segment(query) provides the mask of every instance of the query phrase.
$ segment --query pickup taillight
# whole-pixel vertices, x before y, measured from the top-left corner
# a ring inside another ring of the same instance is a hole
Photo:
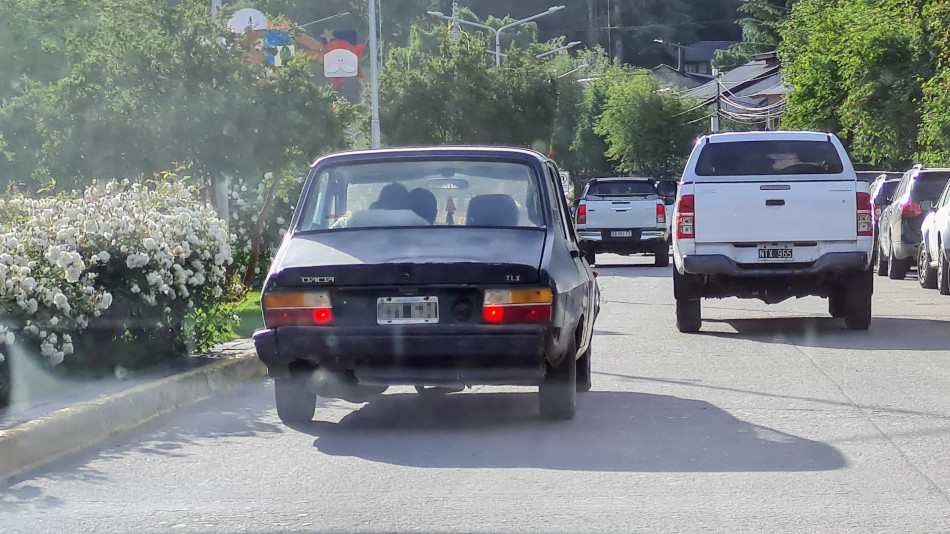
[[[658,203],[656,206],[656,220],[657,224],[666,224],[666,218],[665,205],[662,203]]]
[[[576,224],[586,224],[587,220],[587,209],[585,204],[579,204],[576,215]]]
[[[869,193],[858,192],[856,195],[857,217],[857,236],[873,236],[873,209]]]
[[[679,200],[676,209],[676,237],[679,239],[695,239],[695,207],[693,195],[683,195]]]

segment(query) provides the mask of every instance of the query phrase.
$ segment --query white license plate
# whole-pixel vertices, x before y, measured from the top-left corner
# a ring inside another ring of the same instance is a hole
[[[776,246],[758,246],[758,257],[759,261],[768,262],[785,262],[794,261],[793,248],[789,245],[780,245]]]
[[[377,321],[379,325],[396,324],[418,324],[439,323],[439,309],[438,298],[433,296],[425,297],[383,297],[377,299]]]
[[[632,230],[613,230],[615,231],[611,231],[611,237],[632,237],[633,233]]]

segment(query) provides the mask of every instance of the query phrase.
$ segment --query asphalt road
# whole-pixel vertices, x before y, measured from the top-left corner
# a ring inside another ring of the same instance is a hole
[[[683,336],[675,330],[670,269],[649,267],[650,259],[603,256],[598,268],[606,302],[597,326],[594,349],[594,391],[581,395],[577,417],[568,423],[539,421],[535,391],[525,388],[480,388],[440,399],[423,398],[404,387],[371,404],[322,401],[313,424],[288,429],[275,416],[271,381],[252,382],[234,392],[155,421],[94,450],[75,455],[0,488],[0,528],[3,532],[372,531],[524,532],[683,531],[800,531],[913,532],[950,530],[950,298],[920,289],[912,273],[905,282],[876,278],[874,321],[869,332],[851,332],[827,314],[826,300],[801,298],[769,307],[757,301],[705,301],[702,333]]]

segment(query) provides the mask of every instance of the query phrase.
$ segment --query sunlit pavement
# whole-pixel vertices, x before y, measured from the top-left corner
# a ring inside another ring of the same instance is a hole
[[[947,531],[950,519],[950,298],[920,288],[912,273],[904,282],[876,278],[874,321],[869,332],[851,332],[827,314],[827,301],[809,298],[768,306],[756,301],[704,301],[702,333],[686,336],[675,331],[670,269],[652,267],[652,257],[597,256],[605,301],[594,341],[594,391],[581,395],[576,420],[552,423],[538,420],[536,393],[528,388],[479,388],[439,399],[422,398],[407,387],[394,389],[373,404],[322,401],[313,423],[290,429],[277,421],[271,381],[257,382],[116,437],[100,448],[67,458],[0,489],[0,531],[173,531],[593,531]]]

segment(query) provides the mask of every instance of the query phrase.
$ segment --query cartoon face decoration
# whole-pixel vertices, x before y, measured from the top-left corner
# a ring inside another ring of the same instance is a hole
[[[354,45],[342,40],[333,40],[324,47],[324,73],[327,78],[333,79],[334,87],[340,84],[342,78],[358,77],[362,77],[362,73],[359,67],[359,58],[362,54],[364,49],[364,45]]]

